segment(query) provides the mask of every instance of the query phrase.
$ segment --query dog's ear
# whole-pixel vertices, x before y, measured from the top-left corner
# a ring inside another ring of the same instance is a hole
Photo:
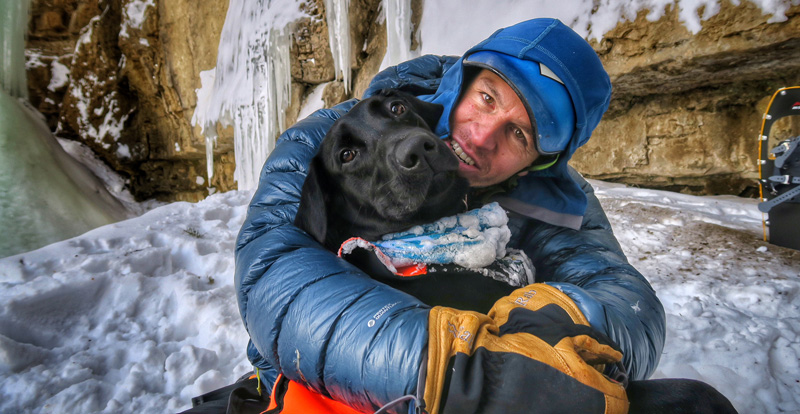
[[[323,245],[324,244],[328,226],[327,210],[326,206],[328,202],[328,192],[323,190],[327,185],[328,182],[322,160],[316,155],[312,160],[308,170],[308,174],[302,188],[300,204],[298,210],[294,223],[297,227],[305,231]]]
[[[437,124],[443,112],[444,106],[437,104],[423,101],[415,97],[411,97],[409,101],[415,111],[424,121],[431,130],[435,130]]]

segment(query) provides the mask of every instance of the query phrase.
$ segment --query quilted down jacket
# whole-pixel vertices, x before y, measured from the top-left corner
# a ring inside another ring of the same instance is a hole
[[[235,282],[240,312],[250,339],[246,353],[267,387],[272,387],[278,372],[315,390],[367,413],[397,398],[417,392],[420,368],[425,365],[429,308],[415,298],[380,283],[327,250],[293,224],[307,167],[330,126],[357,102],[354,98],[329,109],[319,110],[283,133],[260,173],[260,181],[237,241]],[[509,225],[513,235],[508,247],[524,249],[535,265],[537,281],[554,285],[573,299],[594,328],[607,334],[623,349],[623,362],[631,379],[646,379],[657,366],[664,343],[665,312],[648,281],[627,262],[591,186],[564,162],[562,180],[568,179],[580,192],[586,208],[578,230],[511,212]],[[401,64],[377,75],[364,97],[386,87],[399,88],[432,97],[450,70],[461,70],[459,58],[427,55]],[[542,178],[531,174],[523,179],[534,180]],[[525,197],[515,197],[522,205],[526,203]]]

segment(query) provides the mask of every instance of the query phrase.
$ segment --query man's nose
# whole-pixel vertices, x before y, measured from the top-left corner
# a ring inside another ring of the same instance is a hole
[[[472,130],[471,139],[473,146],[486,150],[491,150],[495,148],[497,144],[498,136],[500,129],[500,124],[497,120],[490,117],[486,117],[479,120],[472,125]]]

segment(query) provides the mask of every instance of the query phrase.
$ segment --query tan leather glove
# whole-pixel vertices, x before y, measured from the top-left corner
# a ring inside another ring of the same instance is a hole
[[[556,288],[543,284],[534,284],[517,290],[496,302],[488,315],[436,306],[430,311],[427,374],[424,390],[425,409],[431,414],[498,413],[627,413],[628,403],[623,385],[602,375],[603,364],[620,362],[622,355],[604,335],[593,330],[572,300]]]

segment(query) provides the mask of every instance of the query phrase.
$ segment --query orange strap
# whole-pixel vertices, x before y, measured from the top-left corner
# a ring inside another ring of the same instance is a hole
[[[364,414],[340,402],[331,399],[313,391],[293,381],[288,380],[288,385],[285,392],[282,396],[276,395],[279,384],[284,381],[282,373],[276,381],[272,391],[271,400],[267,411],[276,409],[278,406],[278,401],[282,401],[283,408],[279,413],[288,414]]]

